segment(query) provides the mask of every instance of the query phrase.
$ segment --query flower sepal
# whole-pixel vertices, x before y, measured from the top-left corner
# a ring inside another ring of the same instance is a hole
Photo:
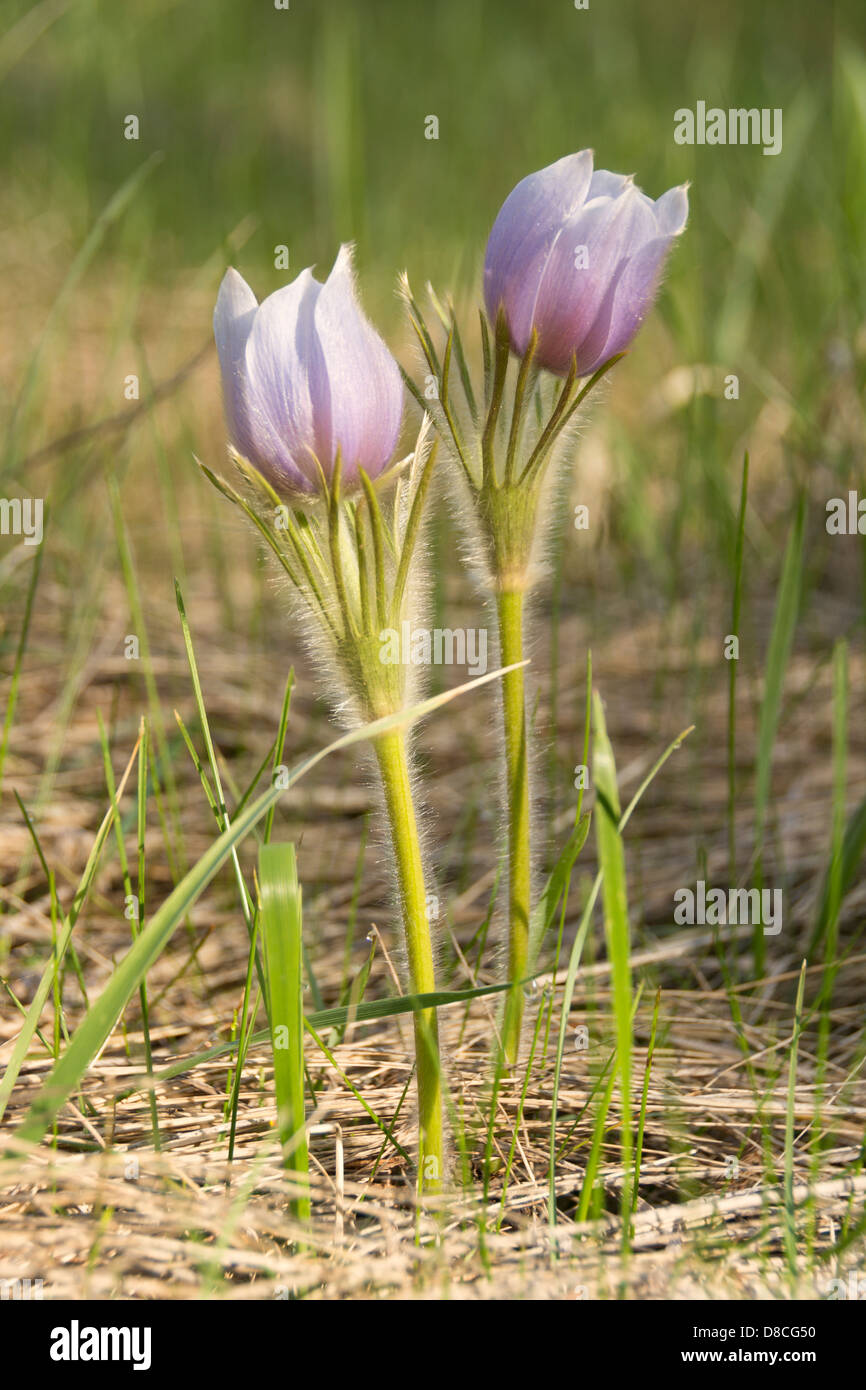
[[[350,696],[353,720],[368,722],[397,711],[411,700],[412,668],[382,658],[383,635],[412,617],[418,568],[413,562],[437,450],[425,418],[413,453],[389,471],[394,487],[381,499],[374,481],[360,470],[361,496],[343,497],[341,485],[341,459],[338,451],[330,480],[322,478],[321,489],[311,503],[292,506],[278,494],[267,476],[231,446],[228,454],[241,479],[237,488],[200,463],[203,473],[222,495],[245,511],[279,564],[308,620],[307,629],[320,664],[329,667]]]

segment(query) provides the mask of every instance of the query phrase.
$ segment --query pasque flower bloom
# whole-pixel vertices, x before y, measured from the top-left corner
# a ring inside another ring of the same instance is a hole
[[[589,375],[628,345],[653,301],[665,260],[675,239],[685,228],[689,208],[686,186],[671,189],[654,202],[628,177],[594,169],[591,150],[570,155],[520,181],[505,201],[492,228],[485,258],[484,293],[489,318],[495,323],[501,306],[504,312],[512,349],[521,356],[526,352],[534,328],[537,332],[536,363],[561,377],[566,375],[576,354],[578,375]]]
[[[314,493],[320,489],[319,466],[329,482],[339,450],[343,487],[357,485],[361,468],[371,477],[378,476],[394,456],[402,417],[403,387],[397,363],[360,308],[355,291],[350,246],[343,245],[326,283],[317,282],[309,268],[258,305],[255,295],[237,271],[229,268],[222,282],[214,314],[214,330],[221,368],[225,410],[231,442],[237,452],[255,466],[279,493]]]
[[[425,874],[412,789],[408,725],[416,715],[405,666],[381,662],[381,630],[411,621],[424,583],[413,560],[436,454],[424,420],[414,452],[389,491],[372,483],[394,459],[402,419],[403,385],[397,364],[360,309],[354,286],[350,248],[344,245],[325,284],[317,282],[309,269],[260,304],[239,273],[229,269],[222,282],[214,315],[228,432],[239,471],[250,486],[240,491],[202,465],[203,471],[226,498],[240,506],[274,554],[302,610],[306,643],[326,675],[326,687],[342,723],[359,723],[372,742],[383,791],[406,946],[408,986],[413,995],[429,995],[437,989],[431,928],[426,912]],[[435,1009],[429,1006],[414,1013],[419,1140],[419,1192],[439,1191],[445,1179],[442,1085]],[[327,505],[311,506],[301,518],[296,506],[300,494],[326,493]],[[402,712],[406,719],[370,734],[374,721]],[[362,500],[341,495],[354,484],[363,487]],[[274,508],[275,493],[290,505]]]

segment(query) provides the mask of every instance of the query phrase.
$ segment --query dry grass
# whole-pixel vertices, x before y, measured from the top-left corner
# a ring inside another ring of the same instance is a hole
[[[802,650],[790,667],[790,691],[810,688],[809,713],[790,718],[776,757],[775,855],[786,874],[785,932],[769,941],[766,978],[751,980],[750,929],[722,931],[743,1015],[740,1040],[709,930],[671,927],[673,888],[694,881],[695,844],[705,846],[710,880],[725,870],[724,691],[711,682],[703,696],[703,723],[647,795],[627,835],[637,974],[647,984],[635,1021],[635,1077],[643,1082],[655,990],[661,989],[660,1028],[652,1065],[633,1257],[619,1262],[617,1096],[605,1132],[599,1176],[609,1211],[580,1227],[563,1223],[554,1246],[547,1222],[547,1155],[554,1049],[537,1059],[517,1132],[514,1165],[503,1200],[502,1177],[518,1111],[523,1072],[508,1080],[499,1096],[494,1138],[495,1169],[485,1210],[480,1182],[493,1011],[483,1001],[442,1014],[451,1095],[469,1134],[474,1188],[454,1198],[438,1224],[416,1213],[406,1164],[346,1087],[347,1076],[387,1126],[399,1110],[393,1138],[412,1151],[411,1100],[401,1101],[411,1069],[411,1031],[403,1020],[355,1026],[335,1050],[336,1069],[308,1043],[309,1072],[318,1083],[316,1122],[341,1127],[346,1178],[337,1184],[333,1133],[314,1139],[315,1229],[302,1252],[295,1246],[275,1136],[272,1073],[267,1047],[252,1051],[242,1083],[235,1162],[226,1164],[226,1063],[213,1061],[156,1088],[162,1151],[153,1152],[149,1103],[143,1093],[116,1099],[141,1068],[141,1037],[133,1007],[89,1072],[85,1092],[61,1112],[55,1150],[8,1154],[2,1161],[2,1275],[44,1278],[46,1297],[381,1297],[613,1297],[621,1285],[639,1298],[818,1296],[838,1265],[814,1263],[862,1206],[866,1177],[846,1177],[860,1152],[866,1116],[866,1081],[851,1075],[861,1059],[863,953],[857,944],[863,885],[845,901],[829,1061],[817,1117],[815,1030],[801,1037],[795,1104],[795,1173],[802,1274],[792,1280],[783,1256],[782,1176],[788,1054],[797,976],[812,924],[829,835],[829,672]],[[95,646],[85,667],[52,788],[38,818],[40,837],[66,903],[106,804],[94,710],[110,716],[115,763],[126,760],[142,705],[140,678],[118,654],[128,619],[117,579],[106,585]],[[449,848],[435,864],[457,939],[466,944],[485,916],[497,826],[486,811],[495,781],[496,740],[468,701],[422,729],[431,841]],[[248,941],[226,876],[198,904],[148,978],[156,1069],[223,1039],[243,993]],[[349,758],[326,765],[286,798],[279,835],[299,840],[309,949],[326,1003],[336,998],[363,815],[374,807],[366,775]],[[624,608],[594,653],[626,796],[635,790],[663,743],[691,720],[685,673],[703,656],[686,647],[686,615],[667,614],[665,660],[673,692],[661,715],[644,697],[659,638],[652,625]],[[285,642],[272,604],[264,642],[225,641],[219,603],[201,591],[190,606],[210,717],[226,770],[241,787],[267,750],[276,720],[284,667],[267,656]],[[608,969],[597,942],[588,947],[569,1023],[590,1027],[589,1051],[566,1050],[559,1104],[557,1200],[564,1218],[575,1211],[592,1130],[591,1092],[609,1048]],[[0,833],[10,987],[26,1004],[50,944],[50,906],[42,871],[32,857],[17,808],[6,799]],[[29,806],[37,806],[62,672],[46,658],[63,627],[63,597],[40,605],[30,649],[43,655],[24,683],[7,778]],[[120,871],[108,855],[75,940],[91,998],[128,944]],[[369,949],[362,938],[375,927],[382,936],[368,992],[388,992],[397,939],[382,853],[372,850],[364,868],[353,969]],[[558,753],[568,767],[581,738],[583,626],[573,615],[564,621],[558,715]],[[168,602],[151,604],[153,661],[166,711],[174,704],[195,724],[180,636]],[[176,758],[184,851],[191,863],[215,833],[193,767]],[[327,739],[327,724],[301,664],[286,761]],[[866,787],[861,661],[853,663],[849,792],[853,802]],[[154,821],[148,840],[149,890],[154,901],[170,886],[161,829]],[[8,1117],[20,1117],[49,1066],[36,1056],[24,1066]],[[594,860],[591,842],[580,862],[565,923],[569,940]],[[553,1035],[561,994],[546,981],[532,1005],[553,1005]],[[82,1010],[72,975],[64,1002],[70,1029]],[[17,1015],[7,1007],[1,1024],[5,1057],[17,1030]],[[477,810],[477,834],[453,836],[468,808]],[[742,807],[738,827],[744,855],[749,838],[749,810]],[[817,960],[807,969],[807,1002],[821,979]],[[744,719],[740,756],[747,765],[753,733]],[[496,978],[495,953],[488,952],[480,981]],[[535,663],[546,670],[546,643],[538,637]],[[861,1242],[840,1263],[863,1260]]]

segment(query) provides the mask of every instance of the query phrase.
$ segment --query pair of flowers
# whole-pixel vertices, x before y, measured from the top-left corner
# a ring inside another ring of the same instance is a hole
[[[437,447],[424,420],[414,453],[385,489],[402,426],[405,384],[425,411],[452,460],[458,517],[470,542],[468,550],[495,605],[500,643],[508,870],[508,980],[511,984],[501,1021],[502,1054],[513,1063],[520,1047],[525,980],[538,942],[531,942],[531,802],[523,664],[524,599],[536,576],[534,558],[544,523],[544,479],[586,394],[629,345],[654,298],[666,256],[687,221],[687,189],[673,188],[654,203],[628,177],[593,170],[592,152],[583,150],[527,177],[509,194],[492,227],[484,264],[483,379],[473,386],[456,319],[432,296],[447,336],[441,353],[404,279],[404,296],[436,392],[420,391],[402,371],[357,304],[350,249],[344,245],[324,285],[308,270],[260,304],[237,271],[226,272],[214,316],[232,456],[244,480],[240,492],[210,475],[221,491],[244,509],[275,553],[312,621],[303,627],[331,676],[335,707],[366,722],[405,709],[411,701],[408,672],[381,664],[379,634],[413,617],[420,567],[415,550]],[[434,954],[426,911],[426,880],[412,795],[411,756],[400,723],[375,739],[374,748],[389,825],[411,992],[424,995],[435,990]],[[434,1191],[444,1179],[442,1092],[435,1009],[415,1010],[420,1187]]]
[[[229,433],[234,448],[265,475],[278,493],[296,497],[320,492],[340,451],[344,487],[359,486],[360,470],[375,479],[394,458],[403,415],[404,388],[396,361],[357,305],[349,247],[343,245],[327,281],[320,285],[309,268],[259,306],[252,291],[237,271],[230,269],[222,282],[214,318]],[[684,229],[688,208],[686,188],[674,188],[653,203],[629,177],[593,170],[592,151],[581,151],[523,179],[511,193],[497,217],[488,242],[484,271],[484,298],[491,326],[503,310],[511,350],[522,357],[536,332],[535,364],[565,378],[574,357],[578,376],[588,376],[628,346],[654,297],[662,267],[675,237]]]

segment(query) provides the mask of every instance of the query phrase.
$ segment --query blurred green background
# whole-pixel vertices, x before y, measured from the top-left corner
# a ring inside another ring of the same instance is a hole
[[[271,244],[288,242],[294,266],[328,262],[341,239],[358,238],[363,265],[386,280],[400,264],[435,278],[471,277],[494,211],[511,185],[528,170],[589,144],[603,167],[632,170],[652,194],[687,177],[695,180],[693,258],[702,314],[693,314],[693,330],[712,342],[730,261],[750,210],[769,217],[790,196],[792,216],[773,252],[774,288],[788,282],[788,327],[821,323],[820,275],[843,273],[831,245],[844,226],[863,237],[864,190],[853,163],[862,134],[862,73],[852,52],[863,6],[769,0],[770,4],[613,1],[577,11],[569,0],[431,0],[430,4],[390,0],[293,0],[285,12],[267,1],[197,4],[150,0],[121,5],[95,0],[47,0],[34,6],[6,3],[6,31],[0,55],[5,220],[35,218],[47,203],[62,210],[82,239],[109,196],[148,152],[163,150],[166,163],[135,203],[114,249],[166,282],[200,263],[251,213],[260,224],[249,245],[249,263],[272,268]],[[673,110],[701,99],[718,106],[783,107],[785,152],[775,161],[750,148],[690,149],[673,144]],[[123,117],[140,116],[140,141],[123,140]],[[439,117],[439,141],[424,140],[424,117]],[[860,105],[860,129],[852,128],[851,101]]]
[[[484,242],[496,209],[520,176],[572,150],[592,146],[599,166],[633,172],[651,195],[691,179],[693,218],[673,265],[659,311],[674,342],[662,360],[718,365],[741,375],[741,408],[724,410],[713,439],[716,466],[770,398],[794,410],[803,433],[818,430],[827,374],[851,365],[855,336],[862,328],[866,280],[866,76],[863,5],[823,4],[615,0],[578,11],[569,0],[434,0],[424,4],[393,0],[292,0],[287,11],[268,3],[48,0],[34,6],[7,2],[0,51],[0,252],[13,299],[25,296],[15,342],[4,343],[2,385],[12,410],[29,350],[79,250],[111,197],[154,151],[163,155],[103,236],[80,289],[97,297],[122,276],[123,292],[110,328],[147,339],[148,303],[159,320],[161,291],[175,314],[188,291],[215,288],[225,261],[234,259],[261,296],[286,278],[274,268],[274,245],[288,245],[292,275],[309,263],[326,273],[342,240],[356,239],[367,304],[397,346],[403,332],[392,284],[399,268],[467,297],[476,287]],[[707,105],[783,108],[785,145],[779,157],[764,157],[759,147],[678,147],[673,139],[675,109]],[[124,139],[124,117],[139,116],[140,139]],[[439,140],[424,139],[426,116],[438,116]],[[647,347],[638,374],[661,364]],[[111,352],[111,335],[89,349]]]
[[[803,612],[816,585],[845,596],[829,619],[840,633],[863,631],[864,538],[825,535],[824,500],[863,483],[866,338],[866,20],[862,3],[594,0],[582,11],[569,0],[317,0],[234,2],[15,0],[5,5],[0,43],[0,259],[5,280],[0,336],[0,418],[6,491],[41,492],[52,501],[64,584],[104,545],[106,572],[117,573],[103,473],[119,474],[135,552],[150,582],[145,599],[172,609],[171,573],[198,575],[203,591],[219,587],[226,630],[238,621],[242,576],[224,557],[254,548],[195,473],[192,452],[219,467],[225,443],[213,355],[153,414],[118,436],[85,438],[45,458],[44,445],[128,407],[122,388],[128,372],[140,374],[142,399],[208,342],[215,291],[230,260],[262,297],[287,279],[274,265],[274,247],[288,246],[291,276],[310,263],[325,277],[341,241],[356,239],[364,304],[407,367],[413,366],[410,337],[394,290],[398,270],[454,294],[471,344],[485,239],[500,203],[519,178],[568,152],[591,145],[599,167],[632,172],[650,195],[690,179],[692,219],[673,256],[658,304],[594,412],[576,463],[577,500],[592,503],[593,524],[577,545],[559,528],[554,613],[576,593],[587,623],[605,627],[611,597],[666,611],[675,595],[692,601],[688,619],[697,637],[713,605],[729,608],[743,451],[752,455],[745,589],[772,593],[800,491],[810,495]],[[783,110],[783,152],[772,158],[758,146],[684,146],[674,143],[674,112],[697,104]],[[437,530],[437,579],[451,576],[453,540]],[[25,599],[22,567],[5,600],[10,615]],[[743,622],[766,629],[767,611],[745,602]],[[123,138],[127,116],[138,116],[139,139]],[[20,623],[10,618],[3,645],[11,652]],[[256,581],[253,604],[271,604],[266,584]],[[752,642],[746,660],[759,670],[762,644]],[[426,118],[436,115],[440,138],[425,139]],[[723,381],[735,374],[739,397],[727,400]],[[67,602],[91,612],[72,584]]]

